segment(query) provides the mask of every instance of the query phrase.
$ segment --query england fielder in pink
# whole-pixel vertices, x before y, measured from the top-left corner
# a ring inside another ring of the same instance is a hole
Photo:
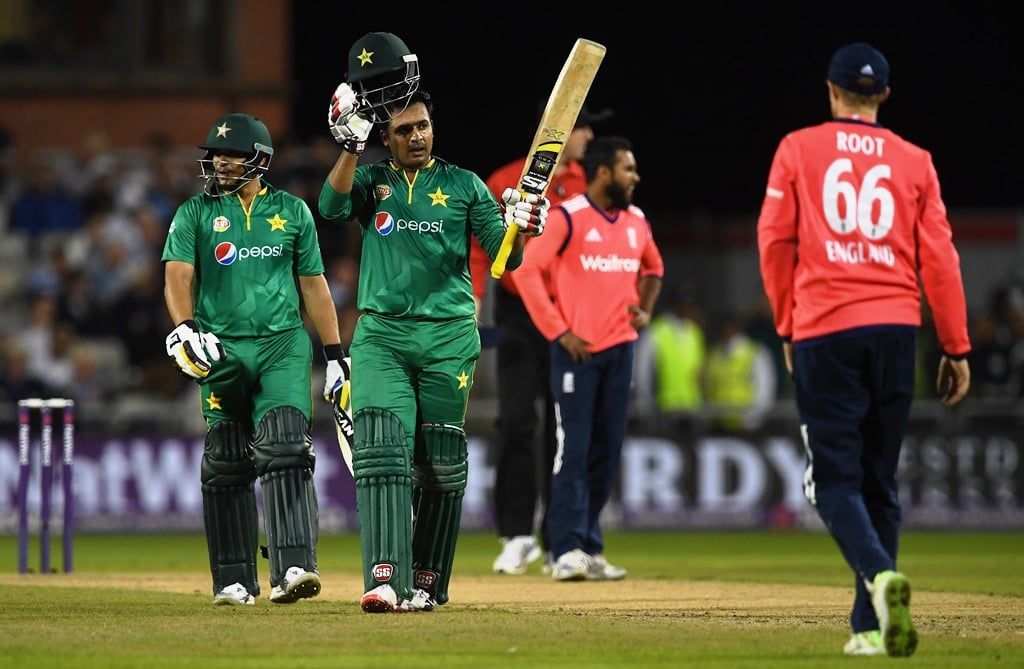
[[[558,435],[548,515],[550,548],[557,561],[551,574],[556,581],[623,579],[626,570],[608,563],[603,556],[604,544],[598,518],[609,497],[618,468],[625,432],[637,329],[647,325],[661,286],[664,265],[643,210],[631,204],[633,192],[640,179],[631,143],[620,137],[602,137],[592,141],[582,162],[588,183],[587,192],[566,200],[548,214],[546,234],[534,240],[513,278],[533,322],[551,344],[551,387],[555,399]],[[543,267],[549,270],[553,297],[549,297],[542,276]]]

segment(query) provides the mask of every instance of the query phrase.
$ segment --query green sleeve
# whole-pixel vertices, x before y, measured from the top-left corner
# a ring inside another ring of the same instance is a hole
[[[161,260],[165,262],[172,260],[182,261],[194,265],[196,264],[196,222],[199,218],[196,214],[196,202],[195,198],[191,198],[178,207],[172,219],[165,242]]]
[[[372,192],[372,175],[367,166],[360,166],[356,168],[352,192],[345,194],[337,192],[325,179],[318,202],[318,207],[321,215],[328,219],[339,219],[343,221],[349,221],[356,217],[364,205],[370,200],[369,196]]]
[[[315,222],[308,206],[303,200],[296,198],[295,214],[299,221],[300,235],[296,245],[296,270],[299,276],[314,276],[323,274],[325,270],[320,249]]]
[[[343,194],[336,191],[327,180],[325,180],[319,197],[318,204],[319,211],[321,215],[328,219],[339,219],[347,220],[351,215],[352,210],[351,201],[351,194]]]

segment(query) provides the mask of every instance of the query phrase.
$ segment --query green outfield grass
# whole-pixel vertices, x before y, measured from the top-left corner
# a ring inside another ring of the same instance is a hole
[[[267,563],[260,563],[264,592],[255,607],[212,607],[205,542],[202,535],[81,535],[76,538],[74,574],[16,574],[16,537],[0,536],[0,667],[143,668],[200,667],[207,669],[377,667],[559,667],[565,669],[672,667],[747,668],[824,667],[902,663],[928,668],[1024,667],[1024,578],[1018,563],[1024,550],[1022,533],[905,533],[900,566],[914,586],[913,615],[922,640],[913,658],[849,658],[842,655],[853,580],[828,536],[817,532],[611,533],[607,539],[607,556],[630,569],[627,580],[617,583],[554,583],[534,565],[525,577],[495,576],[489,570],[499,544],[490,533],[465,534],[459,541],[451,603],[430,614],[366,615],[358,607],[361,585],[358,538],[353,535],[322,536],[318,556],[325,589],[319,598],[281,607],[267,602]],[[60,539],[53,546],[53,566],[60,568]],[[31,565],[38,567],[38,552],[33,545]]]

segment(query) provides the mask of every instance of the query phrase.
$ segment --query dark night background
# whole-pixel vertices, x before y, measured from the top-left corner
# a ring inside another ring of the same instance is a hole
[[[486,176],[494,167],[525,153],[534,134],[538,101],[545,100],[577,36],[602,43],[609,48],[588,98],[589,108],[613,107],[616,116],[594,128],[598,134],[621,134],[633,140],[642,179],[635,198],[652,218],[698,212],[726,215],[756,214],[775,145],[787,131],[826,120],[829,113],[824,77],[833,50],[847,42],[866,41],[880,49],[890,61],[892,97],[881,108],[879,122],[932,152],[948,208],[1016,207],[1022,203],[1021,139],[1016,115],[1024,65],[1019,35],[1010,10],[985,2],[943,4],[912,2],[864,3],[827,7],[825,3],[721,3],[714,6],[686,5],[608,14],[594,6],[548,5],[534,12],[507,12],[499,19],[445,10],[440,4],[361,15],[352,4],[299,3],[294,5],[294,124],[304,137],[326,132],[326,108],[335,86],[343,80],[349,46],[365,32],[384,31],[398,34],[420,58],[423,85],[435,98],[435,154]]]

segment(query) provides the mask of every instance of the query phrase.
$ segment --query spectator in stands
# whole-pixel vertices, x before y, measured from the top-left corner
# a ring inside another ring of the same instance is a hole
[[[98,405],[112,400],[116,391],[121,390],[115,387],[115,378],[108,373],[112,370],[104,370],[100,360],[97,345],[86,340],[72,344],[68,351],[71,367],[71,378],[67,386],[57,393],[59,396],[72,398],[81,405]]]
[[[115,209],[105,209],[96,212],[88,218],[86,225],[69,239],[65,248],[72,266],[84,272],[92,288],[94,301],[104,310],[108,309],[130,288],[134,274],[146,265],[157,262],[158,254],[153,244],[154,234],[143,230],[153,224],[149,221],[139,222],[136,212],[122,212]]]
[[[96,193],[109,192],[113,195],[123,182],[124,165],[119,155],[114,151],[110,137],[104,130],[93,129],[84,133],[78,145],[56,155],[53,164],[57,178],[79,202]]]
[[[32,167],[29,184],[26,189],[13,203],[10,225],[11,230],[23,233],[29,238],[29,248],[31,257],[39,257],[42,244],[50,237],[69,234],[81,228],[83,224],[82,212],[78,201],[62,187],[57,178],[54,167],[38,156]]]
[[[57,301],[55,297],[44,293],[32,297],[28,305],[27,322],[18,332],[16,342],[25,353],[27,366],[31,370],[44,364],[51,348],[57,312]]]
[[[0,401],[12,403],[19,399],[39,396],[42,391],[41,384],[28,374],[28,357],[26,351],[16,337],[4,336],[0,341]]]
[[[66,322],[58,321],[53,324],[46,348],[37,348],[27,359],[27,376],[40,385],[44,396],[57,397],[73,396],[75,373],[75,365],[72,354],[76,338],[73,326]]]
[[[177,153],[170,139],[163,132],[155,132],[147,138],[140,155],[128,162],[116,190],[114,203],[118,208],[130,211],[144,209],[163,226],[157,246],[161,246],[177,204],[202,188],[191,169],[194,163],[190,156],[187,160]]]
[[[97,170],[89,177],[80,174],[76,181],[73,172],[67,177],[78,183],[81,190],[80,194],[75,194],[79,199],[84,219],[89,219],[94,213],[113,211],[117,205],[120,174],[115,169],[116,165],[113,161],[102,164],[102,169]],[[74,170],[72,165],[69,170]]]
[[[134,275],[129,290],[115,302],[109,312],[108,321],[116,324],[119,336],[124,343],[127,362],[132,373],[134,390],[150,397],[175,399],[191,388],[193,384],[167,364],[167,360],[164,349],[151,345],[174,327],[163,305],[163,278],[160,264],[153,263]]]
[[[49,250],[47,261],[40,260],[32,264],[24,283],[24,288],[28,293],[36,295],[41,294],[56,296],[60,294],[67,283],[67,279],[72,271],[65,252],[63,246],[58,245]]]
[[[107,333],[118,326],[117,322],[112,323],[106,314],[102,312],[96,302],[95,291],[88,276],[82,270],[74,269],[63,277],[57,293],[57,319],[72,323],[79,336],[95,336]]]

